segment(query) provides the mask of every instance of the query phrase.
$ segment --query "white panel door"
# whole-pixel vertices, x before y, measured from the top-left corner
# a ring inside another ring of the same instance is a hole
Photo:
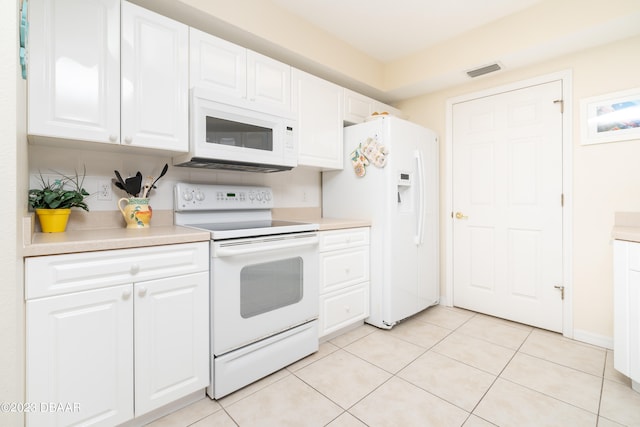
[[[243,47],[190,27],[190,87],[205,87],[239,98],[245,98],[247,87],[247,49]]]
[[[186,152],[188,148],[188,84],[189,74],[188,51],[188,26],[127,2],[122,2],[122,43],[121,50],[122,94],[121,129],[123,143],[135,146]]]
[[[120,0],[44,0],[29,3],[29,22],[28,105],[29,109],[28,134],[34,135],[110,143],[119,143],[120,120]]]
[[[562,250],[562,119],[561,104],[553,102],[562,99],[562,81],[549,83],[455,104],[453,110],[453,305],[555,331],[562,331],[562,295],[555,285],[561,285],[563,277]]]
[[[208,272],[192,274],[145,282],[137,283],[134,288],[135,300],[135,413],[139,416],[194,392],[204,389],[209,383],[209,289]]]
[[[132,284],[26,301],[26,336],[26,401],[37,403],[68,403],[72,405],[68,411],[43,410],[38,406],[36,411],[27,413],[27,424],[31,426],[47,426],[78,425],[113,426],[133,418],[133,305]]]

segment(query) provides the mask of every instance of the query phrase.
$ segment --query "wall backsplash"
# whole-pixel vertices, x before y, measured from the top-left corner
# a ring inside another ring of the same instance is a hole
[[[265,174],[259,173],[202,170],[189,168],[173,167],[171,158],[139,154],[128,154],[125,149],[111,152],[56,147],[30,144],[29,149],[29,188],[39,187],[39,176],[41,172],[45,179],[56,176],[56,171],[65,174],[74,174],[76,170],[81,173],[86,165],[85,189],[92,195],[87,199],[90,211],[102,211],[117,210],[117,202],[119,198],[127,196],[125,192],[111,185],[113,197],[111,201],[97,200],[98,182],[115,178],[114,170],[118,170],[124,178],[135,175],[138,170],[145,176],[151,175],[157,178],[166,162],[170,165],[166,175],[156,184],[158,188],[150,193],[153,209],[172,209],[174,183],[181,181],[214,184],[263,185],[273,187],[275,208],[321,207],[321,177],[319,171],[302,167],[295,168],[291,171]]]

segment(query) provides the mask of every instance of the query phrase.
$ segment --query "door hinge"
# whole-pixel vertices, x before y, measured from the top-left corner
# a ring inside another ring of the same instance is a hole
[[[565,291],[565,287],[562,285],[554,285],[554,288],[559,289],[561,292],[561,299],[564,300]]]
[[[561,114],[564,113],[564,101],[561,99],[557,100],[554,100],[553,103],[556,104],[560,104],[560,110]]]
[[[561,206],[562,207],[564,207],[564,194],[562,193],[560,198]]]

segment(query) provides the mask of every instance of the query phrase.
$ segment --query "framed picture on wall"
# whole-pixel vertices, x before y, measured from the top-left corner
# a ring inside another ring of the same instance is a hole
[[[589,98],[581,99],[581,118],[582,130],[581,145],[587,145],[620,141],[634,139],[640,139],[640,88],[627,90]]]

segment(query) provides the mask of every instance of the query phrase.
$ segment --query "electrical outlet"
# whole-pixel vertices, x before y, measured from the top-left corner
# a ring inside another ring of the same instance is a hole
[[[113,196],[112,189],[111,180],[98,180],[98,185],[97,200],[107,201],[111,201]]]

